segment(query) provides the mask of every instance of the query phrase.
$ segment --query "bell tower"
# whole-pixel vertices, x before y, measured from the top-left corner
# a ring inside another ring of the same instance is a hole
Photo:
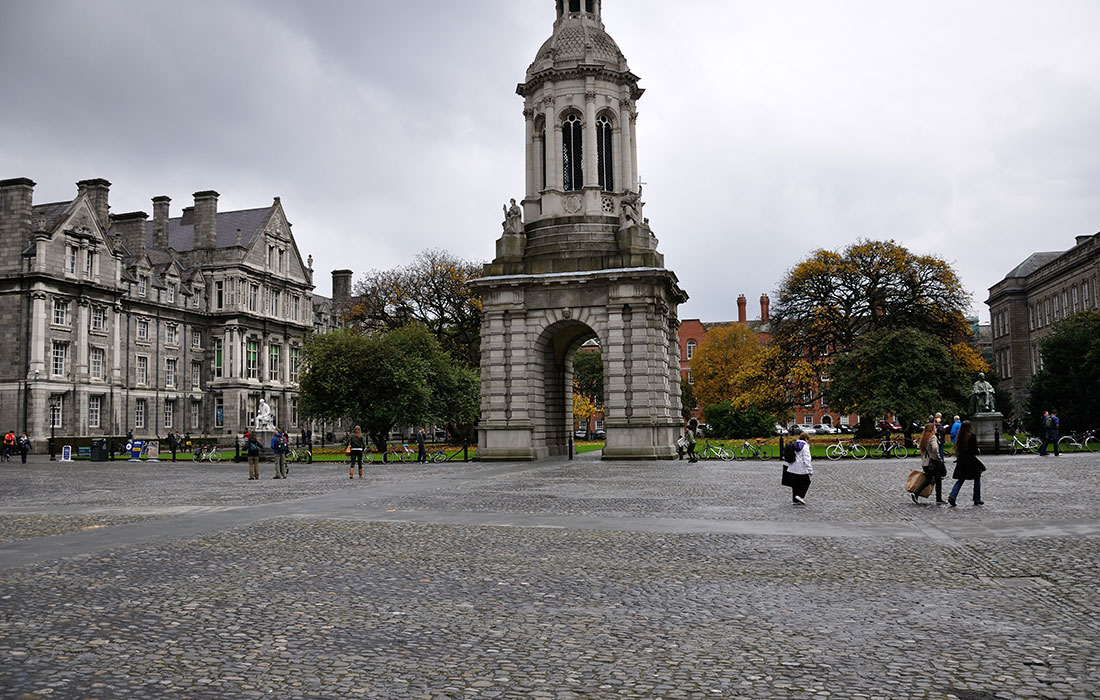
[[[485,277],[471,284],[483,301],[482,346],[482,417],[479,426],[479,459],[536,459],[565,453],[572,426],[572,357],[582,343],[598,339],[604,364],[605,392],[606,459],[672,459],[680,423],[679,359],[677,306],[688,299],[657,249],[658,241],[643,213],[642,191],[637,178],[636,103],[644,91],[602,21],[602,0],[555,0],[556,14],[552,35],[541,45],[516,92],[524,99],[525,139],[525,191],[521,204],[504,205],[505,217],[494,260],[486,265]]]

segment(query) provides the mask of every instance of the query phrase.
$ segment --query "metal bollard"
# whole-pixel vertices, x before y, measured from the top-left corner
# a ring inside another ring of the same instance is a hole
[[[569,436],[568,441],[568,450],[569,460],[572,461],[574,457],[574,448],[575,450],[574,440],[573,436]]]
[[[993,454],[1000,454],[1000,428],[995,426],[994,433],[994,445]]]

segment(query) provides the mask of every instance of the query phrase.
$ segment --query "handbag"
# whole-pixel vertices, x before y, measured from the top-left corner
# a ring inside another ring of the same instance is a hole
[[[788,464],[784,463],[783,462],[782,467],[781,486],[794,486],[794,479],[792,474],[788,470]]]
[[[345,453],[346,455],[350,455],[351,452],[351,448],[350,443],[346,446]]]
[[[906,491],[910,493],[916,493],[921,497],[928,497],[932,492],[934,484],[930,482],[918,494],[918,489],[925,476],[925,472],[921,470],[910,470],[906,483]]]

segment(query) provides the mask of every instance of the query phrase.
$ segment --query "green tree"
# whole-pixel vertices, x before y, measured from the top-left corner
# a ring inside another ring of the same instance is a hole
[[[418,323],[430,331],[444,349],[465,366],[476,369],[480,361],[480,301],[467,286],[467,282],[482,277],[482,264],[461,259],[443,250],[427,250],[418,254],[408,266],[386,270],[371,270],[355,285],[355,297],[350,308],[344,311],[344,319],[371,331],[395,330],[411,323]]]
[[[698,405],[697,399],[695,395],[693,386],[688,381],[686,377],[681,379],[681,392],[682,416],[684,420],[689,420],[692,416],[694,411]]]
[[[593,349],[582,349],[575,353],[573,361],[573,378],[575,390],[588,399],[598,408],[603,405],[603,374],[602,352],[597,348]]]
[[[392,331],[367,333],[354,329],[342,329],[312,338],[304,348],[304,368],[300,381],[300,408],[305,415],[330,420],[349,419],[360,425],[379,449],[384,451],[388,435],[394,426],[430,423],[448,424],[460,428],[476,421],[479,404],[479,380],[476,372],[454,362],[432,334],[420,326],[410,325]]]
[[[915,329],[897,329],[883,328],[860,335],[849,350],[834,357],[830,367],[825,397],[830,405],[848,412],[858,413],[865,419],[893,412],[906,430],[913,421],[922,421],[930,414],[941,410],[946,416],[962,411],[971,383],[967,370],[938,337]]]
[[[739,411],[728,400],[706,406],[704,413],[708,434],[722,438],[743,438],[766,437],[770,436],[775,432],[776,416],[754,409]]]
[[[1100,426],[1100,312],[1088,311],[1076,314],[1058,323],[1040,343],[1040,351],[1043,362],[1042,369],[1031,379],[1026,407],[1026,419],[1030,428],[1037,432],[1039,428],[1039,418],[1044,410],[1058,410],[1063,432],[1090,429]]]

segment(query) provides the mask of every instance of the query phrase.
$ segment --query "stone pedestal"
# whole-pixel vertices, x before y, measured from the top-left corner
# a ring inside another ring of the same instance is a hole
[[[1003,422],[1003,415],[999,412],[993,412],[989,413],[979,413],[971,416],[970,420],[978,443],[979,449],[985,451],[993,449],[995,444],[995,434],[1002,430]],[[1004,442],[1002,435],[1002,446]]]

